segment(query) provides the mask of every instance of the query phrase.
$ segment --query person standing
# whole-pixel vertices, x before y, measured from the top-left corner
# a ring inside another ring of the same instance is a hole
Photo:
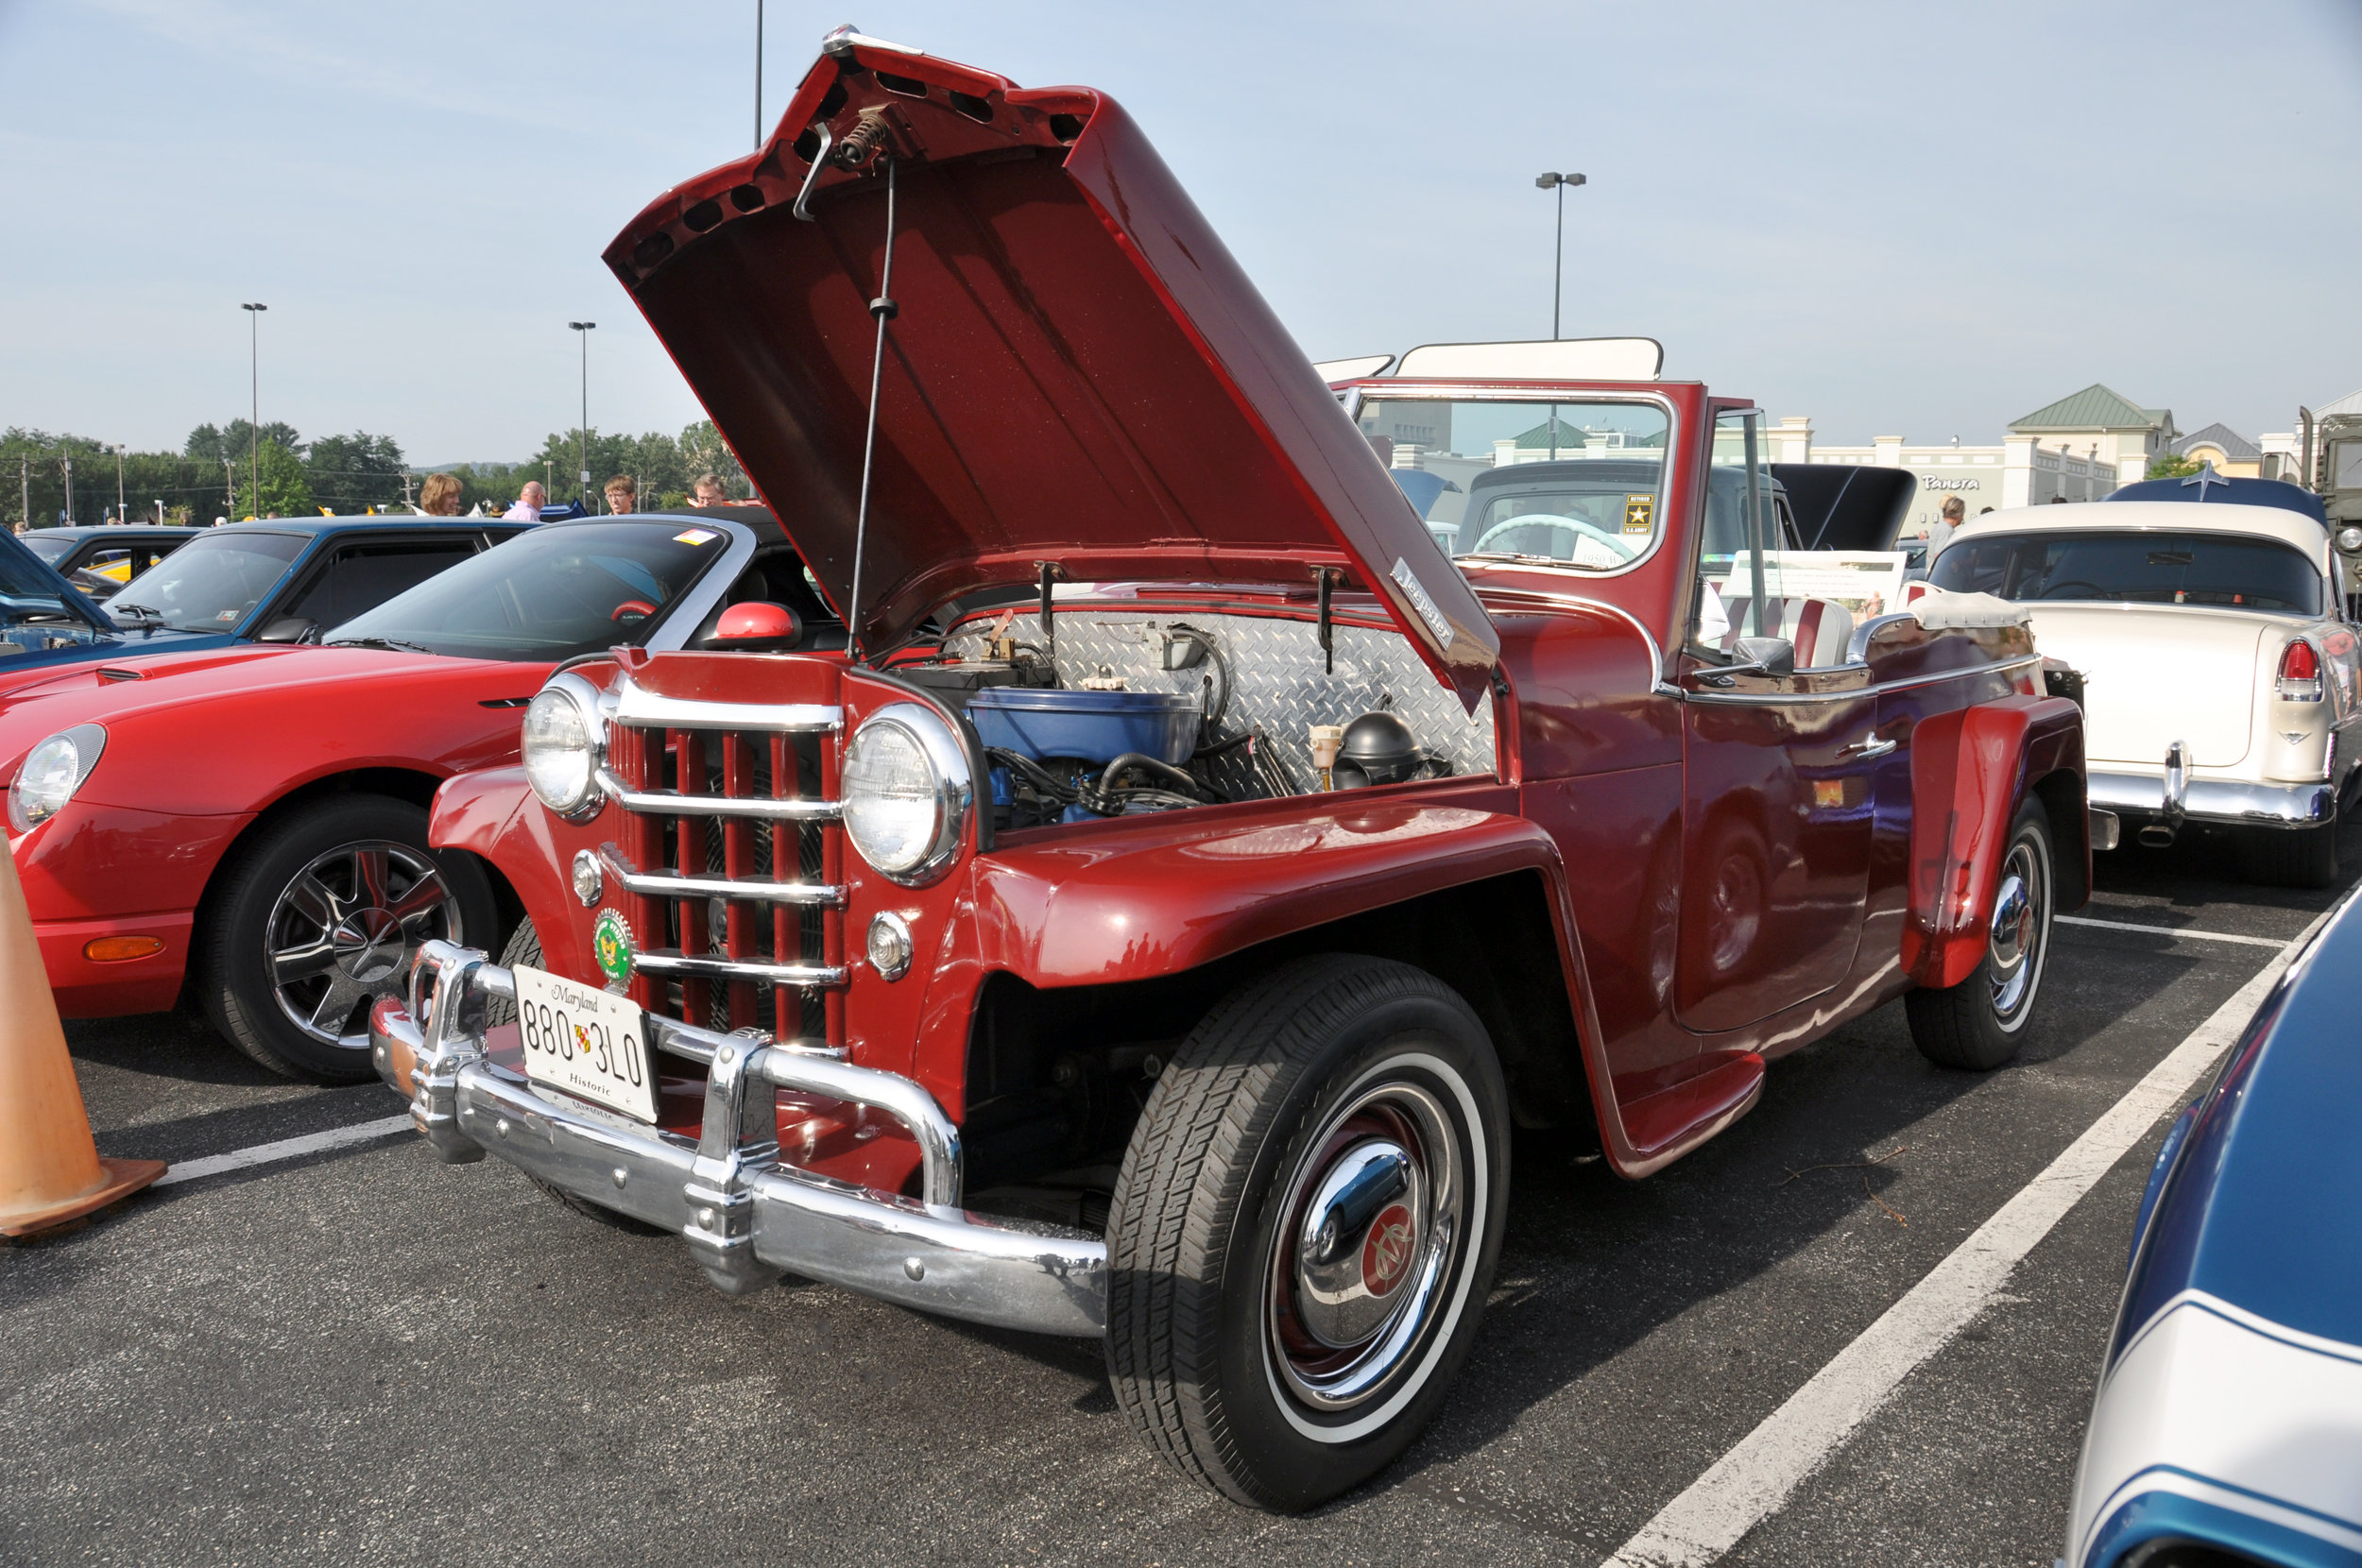
[[[723,483],[717,474],[708,472],[697,477],[693,483],[690,504],[694,507],[704,508],[727,504]]]
[[[608,481],[603,490],[610,515],[621,515],[634,512],[637,508],[637,492],[636,480],[628,474],[619,474]]]
[[[541,482],[528,481],[522,487],[518,500],[503,516],[503,520],[520,520],[538,522],[546,502],[546,493]]]
[[[1923,524],[1918,536],[1926,544],[1926,558],[1931,560],[1965,519],[1965,503],[1960,496],[1952,495],[1942,503],[1939,520],[1931,524]]]
[[[446,471],[428,475],[421,486],[419,504],[421,512],[429,516],[455,517],[460,515],[461,484],[455,476]]]

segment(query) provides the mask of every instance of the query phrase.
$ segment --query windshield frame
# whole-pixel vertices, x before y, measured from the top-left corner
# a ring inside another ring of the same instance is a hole
[[[715,554],[654,620],[631,630],[645,635],[618,637],[611,646],[636,646],[651,652],[672,652],[684,647],[716,600],[737,581],[762,542],[749,526],[732,518],[632,513],[569,519],[536,525],[469,558],[477,561],[501,550],[580,527],[637,522],[656,526],[708,528],[727,535],[726,549]],[[561,662],[568,656],[479,652],[454,653],[429,650],[431,656],[523,664]],[[323,646],[375,646],[340,640],[343,628],[385,609],[382,605],[349,622],[323,629],[319,636]]]
[[[1455,383],[1378,381],[1350,387],[1341,397],[1342,407],[1358,431],[1364,401],[1512,402],[1538,405],[1617,404],[1654,408],[1668,421],[1655,504],[1660,520],[1644,551],[1614,568],[1595,569],[1549,558],[1510,554],[1452,555],[1437,545],[1438,554],[1457,570],[1464,559],[1483,564],[1562,571],[1584,582],[1611,581],[1640,570],[1655,557],[1676,527],[1666,504],[1672,473],[1686,436],[1679,410],[1672,400],[1661,392],[1635,387],[1628,391],[1585,385],[1554,389],[1547,383],[1518,385]]]
[[[1956,533],[1926,563],[1926,579],[1933,588],[1936,571],[1944,557],[1959,548],[1999,539],[2070,538],[2165,538],[2197,536],[2245,545],[2276,549],[2297,557],[2311,570],[2318,592],[2315,607],[2309,610],[2210,602],[2189,603],[2125,598],[2009,599],[2005,602],[2031,606],[2107,606],[2118,608],[2217,611],[2246,616],[2264,615],[2312,621],[2342,619],[2336,605],[2340,595],[2336,579],[2323,571],[2323,562],[2295,543],[2273,535],[2199,526],[2069,527],[2030,523],[1965,536]]]

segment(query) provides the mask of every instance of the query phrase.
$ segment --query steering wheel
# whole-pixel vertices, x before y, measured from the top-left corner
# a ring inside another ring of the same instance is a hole
[[[2093,598],[2100,598],[2104,592],[2097,583],[2079,579],[2046,586],[2040,596],[2044,599],[2065,598],[2077,597],[2064,591],[2071,588],[2089,588]]]
[[[633,620],[643,620],[655,614],[657,606],[642,600],[631,599],[620,603],[610,614],[610,620],[619,622],[625,622],[627,618]]]
[[[1551,558],[1578,561],[1577,552],[1586,541],[1609,550],[1616,565],[1636,558],[1638,552],[1617,536],[1588,521],[1557,514],[1528,514],[1504,520],[1487,528],[1468,554],[1483,554],[1498,537],[1523,527],[1539,527],[1553,533],[1572,536],[1566,554]]]

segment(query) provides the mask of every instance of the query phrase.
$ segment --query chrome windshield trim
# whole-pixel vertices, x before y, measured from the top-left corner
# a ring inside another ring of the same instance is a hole
[[[636,951],[632,957],[634,970],[684,978],[750,981],[768,984],[816,989],[835,989],[846,985],[847,970],[839,965],[769,963],[717,956],[689,956],[673,949]]]
[[[670,791],[632,791],[604,766],[597,773],[598,785],[614,803],[630,811],[694,816],[742,817],[801,823],[828,823],[841,819],[842,803],[824,800],[695,795]]]
[[[638,872],[612,843],[602,844],[595,856],[605,875],[631,893],[659,897],[718,897],[765,901],[787,905],[841,908],[846,904],[846,888],[837,885],[690,876],[668,868]]]
[[[1844,700],[1908,690],[1946,681],[2003,673],[2040,663],[2040,655],[2030,655],[1998,663],[1826,691],[1815,692],[1767,692],[1763,693],[1708,692],[1673,689],[1684,701],[1720,704],[1794,705]],[[1867,672],[1867,665],[1845,664],[1798,673],[1823,675],[1850,673],[1857,669]]]
[[[844,728],[842,707],[807,704],[745,704],[695,701],[674,698],[648,691],[625,674],[610,690],[610,722],[635,728],[661,728],[706,731],[737,729],[800,734],[835,734]]]
[[[1916,615],[1908,611],[1881,615],[1857,623],[1851,632],[1848,642],[1846,664],[1866,663],[1870,645],[1882,632],[1894,626],[1918,623]]]

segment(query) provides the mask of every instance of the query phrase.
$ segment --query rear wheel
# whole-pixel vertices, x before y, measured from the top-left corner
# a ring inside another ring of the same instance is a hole
[[[200,996],[216,1028],[245,1053],[275,1073],[327,1083],[355,1082],[372,1077],[367,1031],[367,1012],[377,998],[399,994],[420,945],[435,938],[457,942],[493,931],[497,913],[488,879],[471,855],[430,849],[424,809],[385,796],[351,794],[324,799],[290,811],[245,846],[224,883],[201,953]]]
[[[1473,1341],[1499,1250],[1508,1180],[1506,1089],[1487,1034],[1465,1002],[1433,977],[1398,963],[1337,954],[1294,962],[1236,991],[1198,1026],[1163,1071],[1124,1157],[1109,1225],[1109,1375],[1120,1404],[1149,1443],[1181,1470],[1244,1503],[1283,1511],[1310,1508],[1367,1479],[1398,1456],[1434,1414]]]
[[[2295,829],[2257,829],[2248,832],[2243,847],[2248,875],[2256,880],[2275,885],[2310,889],[2325,889],[2336,885],[2338,875],[2335,823]]]
[[[1958,984],[1944,989],[1921,988],[1906,995],[1906,1013],[1914,1043],[1926,1058],[1942,1066],[1982,1071],[1999,1066],[2017,1055],[2042,983],[2052,920],[2055,879],[2049,826],[2042,802],[2029,796],[2015,816],[2002,859],[1985,954],[1977,970]]]

